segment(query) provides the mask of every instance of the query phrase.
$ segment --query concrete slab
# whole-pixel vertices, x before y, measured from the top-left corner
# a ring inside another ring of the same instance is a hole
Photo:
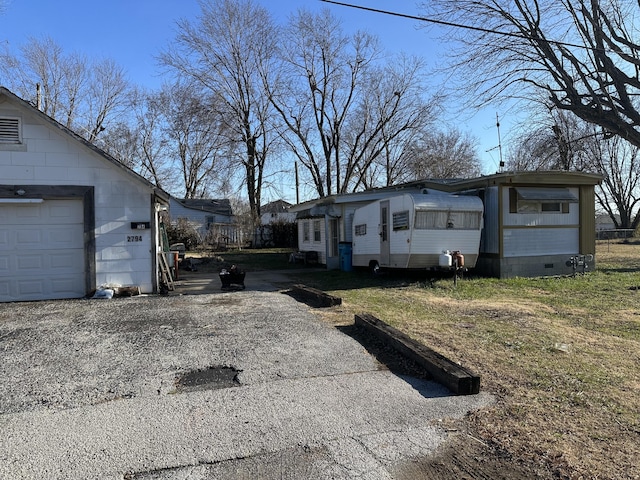
[[[493,401],[491,395],[454,396],[438,384],[399,376],[383,369],[357,341],[322,322],[309,308],[271,287],[248,286],[245,291],[204,293],[199,295],[144,296],[106,300],[74,300],[0,305],[0,478],[120,479],[237,478],[314,478],[390,478],[399,465],[432,452],[447,436],[438,426],[438,419],[462,416]],[[239,387],[181,390],[176,382],[187,372],[217,366],[235,368]]]

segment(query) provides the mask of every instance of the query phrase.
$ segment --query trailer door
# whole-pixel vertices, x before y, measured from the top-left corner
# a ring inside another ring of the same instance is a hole
[[[390,261],[389,225],[390,215],[389,200],[380,201],[380,266],[388,266]]]

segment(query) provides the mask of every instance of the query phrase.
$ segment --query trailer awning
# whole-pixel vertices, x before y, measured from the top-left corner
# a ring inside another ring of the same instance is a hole
[[[304,209],[306,210],[302,210],[296,213],[296,219],[301,219],[312,218],[315,216],[311,214],[311,209]]]
[[[529,187],[515,187],[519,199],[527,201],[535,201],[543,203],[548,202],[561,202],[578,203],[578,198],[567,188],[551,188]]]
[[[307,209],[296,212],[296,219],[317,218],[321,218],[327,216],[336,218],[340,217],[339,211],[332,205],[317,205]]]

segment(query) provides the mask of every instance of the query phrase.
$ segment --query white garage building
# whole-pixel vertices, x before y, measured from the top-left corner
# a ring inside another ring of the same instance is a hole
[[[0,86],[0,302],[22,301],[85,297],[103,285],[118,286],[138,286],[143,294],[159,290],[158,254],[161,250],[158,215],[168,204],[170,196],[107,154],[4,88]]]

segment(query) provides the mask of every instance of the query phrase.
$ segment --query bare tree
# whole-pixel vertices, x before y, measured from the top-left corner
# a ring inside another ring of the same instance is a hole
[[[543,170],[588,171],[601,168],[594,164],[588,152],[592,150],[591,142],[598,137],[604,137],[598,127],[588,124],[569,112],[546,107],[543,111],[533,112],[530,122],[522,126],[521,133],[515,136],[506,164],[507,170]]]
[[[179,189],[174,173],[170,143],[165,133],[166,111],[167,107],[164,103],[164,97],[163,92],[152,92],[148,93],[136,93],[131,104],[133,117],[133,157],[136,161],[136,168],[141,174],[155,183],[159,187],[169,190]]]
[[[413,151],[413,146],[417,138],[421,135],[421,131],[408,130],[395,137],[394,142],[386,141],[385,140],[383,150],[380,155],[376,157],[374,161],[369,164],[367,169],[358,172],[358,180],[363,189],[368,189],[385,186],[389,186],[411,180],[414,178],[410,173],[409,160]],[[382,135],[385,136],[387,130],[383,129]]]
[[[165,109],[163,92],[147,92],[139,90],[133,90],[129,97],[129,114],[125,121],[120,122],[105,132],[98,142],[99,146],[130,168],[159,187],[169,191],[177,191],[181,188],[180,183],[174,172],[174,159],[170,150],[170,142],[166,134]]]
[[[278,70],[279,78],[266,78],[265,83],[270,89],[270,98],[287,126],[284,138],[288,146],[308,172],[311,177],[317,193],[321,196],[341,191],[343,184],[339,176],[341,169],[340,151],[344,126],[356,103],[358,92],[362,87],[366,70],[379,54],[377,42],[373,36],[362,33],[349,37],[345,35],[338,20],[326,9],[317,14],[302,10],[292,17],[286,30],[280,55],[282,62]]]
[[[605,174],[604,183],[596,189],[596,197],[599,205],[611,218],[616,228],[637,229],[640,225],[640,149],[619,137],[615,137],[604,141],[591,142],[592,146],[591,152],[594,163],[600,167],[599,171]]]
[[[342,192],[349,188],[355,192],[364,182],[362,176],[368,172],[379,159],[383,159],[388,167],[393,163],[398,167],[398,161],[392,157],[392,152],[401,151],[402,145],[417,134],[424,131],[434,122],[438,98],[427,100],[424,93],[426,89],[421,77],[423,62],[417,58],[396,57],[382,67],[373,68],[367,73],[365,85],[357,105],[345,126],[343,137],[342,154],[345,158],[344,171],[339,173],[344,177]],[[392,185],[393,172],[390,168],[385,168],[385,176],[378,179],[375,186]]]
[[[476,146],[477,140],[467,133],[462,132],[455,127],[446,131],[426,131],[412,146],[412,150],[408,153],[407,168],[413,179],[431,178],[436,179],[448,179],[479,176],[482,172]]]
[[[282,137],[308,174],[319,196],[358,190],[371,184],[370,170],[377,170],[379,166],[375,163],[379,157],[390,153],[406,132],[420,128],[431,119],[433,103],[425,100],[422,75],[423,65],[418,58],[398,57],[385,63],[376,37],[363,32],[347,35],[338,19],[326,9],[318,13],[300,10],[290,18],[280,52],[280,65],[269,72],[279,76],[265,77],[271,100],[287,126]]]
[[[42,111],[70,128],[71,124],[68,118],[69,112],[65,115],[63,111],[66,102],[64,98],[68,91],[66,83],[71,74],[67,72],[67,59],[63,53],[62,47],[55,42],[49,36],[39,40],[33,38],[26,44],[21,47],[20,52],[16,54],[5,47],[0,64],[0,71],[3,77],[3,83],[21,97],[39,106]],[[77,93],[73,91],[68,93],[71,98]],[[73,82],[74,88],[78,82]],[[41,97],[37,98],[40,93]]]
[[[182,184],[184,188],[184,198],[205,198],[211,194],[210,187],[216,178],[216,171],[220,169],[224,160],[227,146],[226,135],[226,125],[217,111],[217,97],[204,94],[199,88],[187,85],[171,85],[164,88],[157,100],[164,117],[164,134],[167,139],[172,154],[179,162],[178,166],[182,175]]]
[[[122,109],[126,104],[126,93],[129,86],[123,69],[112,60],[104,59],[94,62],[91,66],[88,81],[86,109],[86,125],[85,130],[89,132],[88,140],[94,142],[100,133],[107,128],[111,118],[120,114]]]
[[[60,45],[48,36],[41,39],[30,39],[16,54],[6,49],[0,56],[0,77],[6,86],[20,96],[38,106],[45,113],[92,142],[110,125],[115,123],[125,103],[128,84],[123,69],[110,59],[88,61],[84,56],[76,53],[66,54]]]
[[[585,121],[598,125],[610,134],[619,136],[640,147],[640,116],[635,99],[640,91],[640,49],[635,22],[639,11],[639,3],[629,0],[498,0],[487,2],[472,0],[435,0],[424,6],[428,13],[439,20],[468,27],[447,29],[447,40],[454,38],[460,42],[455,64],[460,79],[479,106],[500,98],[526,98],[543,93],[557,109],[570,111]]]
[[[271,109],[259,73],[271,55],[277,40],[277,35],[268,12],[252,0],[202,0],[200,4],[202,12],[197,21],[180,20],[177,25],[178,31],[174,46],[163,53],[160,58],[161,62],[178,76],[196,82],[211,95],[219,96],[220,114],[224,116],[230,143],[235,145],[235,155],[244,170],[244,180],[250,207],[253,217],[258,219],[264,171],[270,147],[276,135],[271,124]]]

